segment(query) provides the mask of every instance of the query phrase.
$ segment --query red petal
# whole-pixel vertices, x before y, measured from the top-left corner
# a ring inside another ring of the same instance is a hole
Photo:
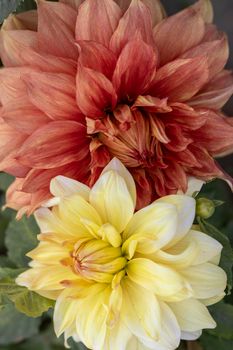
[[[152,18],[152,22],[153,26],[161,21],[165,16],[165,11],[160,1],[158,0],[141,0],[141,2],[145,4],[150,10]],[[115,0],[123,11],[125,12],[128,8],[130,6],[131,0]]]
[[[213,77],[223,69],[228,59],[229,55],[229,47],[227,38],[225,34],[221,34],[220,38],[217,40],[212,41],[208,42],[204,42],[186,52],[182,57],[183,58],[191,58],[199,56],[201,56],[204,52],[207,59],[209,71],[209,79],[213,78]]]
[[[132,0],[130,6],[121,19],[117,28],[111,39],[110,46],[111,49],[118,54],[119,54],[122,49],[128,41],[132,39],[136,33],[140,33],[144,42],[154,45],[152,27],[151,16],[150,12],[147,6],[145,6],[143,2],[139,0]]]
[[[76,93],[75,84],[75,78],[69,75],[64,74],[42,73],[33,73],[29,74],[26,74],[22,77],[25,82],[27,86],[28,94],[31,101],[36,107],[42,111],[52,119],[71,119],[82,120],[83,118],[77,106],[76,102],[75,91]]]
[[[154,83],[150,90],[150,94],[159,98],[168,97],[169,101],[185,101],[189,99],[197,93],[203,86],[208,80],[208,70],[207,61],[205,57],[202,56],[191,59],[178,59],[172,62],[167,64],[158,70],[155,77]]]
[[[213,80],[208,83],[200,93],[194,97],[188,102],[190,106],[197,107],[204,107],[213,109],[217,110],[222,108],[229,99],[233,93],[233,75],[231,71],[224,70],[217,75]]]
[[[86,135],[86,128],[82,125],[73,121],[54,121],[42,127],[36,131],[27,139],[19,150],[17,159],[23,164],[30,167],[48,169],[59,167],[72,162],[79,161],[86,157],[89,151],[89,141]]]
[[[136,108],[137,107],[141,107],[145,110],[149,112],[166,113],[172,111],[172,109],[168,104],[168,100],[167,98],[161,99],[148,95],[146,96],[138,96],[138,97],[132,107],[132,109]]]
[[[82,40],[84,41],[79,41],[78,44],[80,46],[80,50],[79,63],[83,66],[87,68],[90,68],[96,71],[103,73],[107,78],[111,79],[112,77],[113,72],[115,68],[117,59],[114,53],[101,44],[93,41],[88,41]]]
[[[42,111],[38,110],[36,107],[29,103],[25,103],[25,101],[21,102],[21,101],[14,100],[14,101],[3,106],[1,115],[5,122],[13,128],[17,130],[22,133],[28,134],[29,135],[37,129],[50,121],[49,117],[45,115]]]
[[[78,9],[80,5],[84,0],[59,0],[59,2],[66,4],[77,10],[78,10]]]
[[[160,60],[161,66],[172,60],[176,58],[186,51],[192,47],[196,45],[203,39],[204,33],[205,28],[203,19],[196,11],[191,8],[185,10],[176,14],[165,19],[157,25],[154,29],[154,37],[155,43],[159,50],[160,54]]]
[[[199,145],[204,148],[207,149],[210,154],[215,155],[229,151],[229,153],[233,151],[233,125],[229,124],[227,118],[213,111],[208,111],[205,125],[201,128],[193,133],[194,140],[197,140],[198,144]]]
[[[77,86],[76,97],[78,106],[83,113],[88,117],[97,118],[101,117],[105,115],[105,110],[109,108],[113,109],[115,107],[117,100],[117,96],[111,82],[101,73],[93,70],[89,68],[86,68],[79,64],[76,80],[76,88]]]
[[[16,14],[11,14],[4,22],[2,26],[2,29],[7,30],[18,30],[22,29],[26,30],[26,29],[34,31],[37,31],[38,22],[38,18],[37,11],[35,10],[25,12]]]
[[[61,3],[43,1],[43,0],[37,1],[38,5],[38,33],[39,49],[46,53],[68,58],[77,59],[78,55],[78,50],[75,44],[75,26],[77,14],[71,7]]]
[[[118,59],[115,70],[113,76],[113,84],[118,94],[119,98],[125,98],[132,99],[136,98],[139,94],[143,94],[150,84],[155,74],[156,69],[156,65],[158,60],[157,54],[152,47],[146,44],[140,37],[141,36],[136,36],[135,39],[131,40],[126,44],[121,53]]]
[[[121,11],[117,4],[112,0],[87,0],[80,6],[79,10],[76,25],[76,40],[91,40],[96,41],[108,47],[110,39],[118,24],[119,20],[121,16]]]

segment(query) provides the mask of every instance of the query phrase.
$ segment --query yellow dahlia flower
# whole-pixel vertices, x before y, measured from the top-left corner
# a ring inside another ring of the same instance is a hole
[[[35,215],[41,230],[39,246],[27,255],[33,259],[30,269],[19,276],[17,283],[56,301],[54,316],[55,331],[58,337],[64,332],[66,339],[72,336],[75,340],[83,342],[88,348],[96,350],[172,350],[178,347],[180,339],[195,339],[200,335],[203,328],[214,328],[215,324],[206,307],[218,301],[223,297],[226,284],[226,274],[218,265],[222,246],[215,240],[203,233],[192,229],[195,212],[195,199],[186,195],[172,195],[164,197],[135,213],[136,193],[134,179],[118,159],[113,159],[105,169],[97,182],[91,189],[76,181],[60,176],[51,181],[51,192],[54,196],[50,203],[54,208],[40,208]]]

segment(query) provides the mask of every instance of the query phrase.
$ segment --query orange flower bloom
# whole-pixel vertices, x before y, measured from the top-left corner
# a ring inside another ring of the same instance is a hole
[[[8,17],[1,31],[0,54],[5,67],[0,72],[0,100],[1,106],[0,123],[0,169],[15,175],[17,179],[8,192],[8,205],[29,214],[40,204],[49,198],[49,180],[59,174],[73,178],[91,185],[96,181],[105,165],[115,156],[127,166],[137,183],[138,197],[138,208],[148,204],[157,197],[187,189],[187,176],[192,175],[205,180],[226,176],[213,159],[214,156],[231,152],[233,145],[233,123],[221,113],[221,109],[233,92],[233,82],[232,73],[224,69],[229,54],[227,38],[212,25],[212,8],[209,0],[199,0],[196,4],[173,16],[163,19],[165,13],[159,0],[62,0],[58,3],[39,0],[37,11]]]

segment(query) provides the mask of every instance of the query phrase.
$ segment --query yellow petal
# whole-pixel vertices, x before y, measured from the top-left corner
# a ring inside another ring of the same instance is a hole
[[[116,325],[112,328],[107,328],[107,329],[103,350],[128,350],[127,344],[132,334],[128,328],[129,327],[126,327],[122,321],[123,320],[119,320]],[[132,350],[136,350],[135,348]]]
[[[168,244],[173,238],[176,232],[177,226],[177,213],[175,205],[164,203],[156,203],[156,202],[136,212],[124,231],[123,238],[125,241],[130,237],[130,241],[134,240],[138,241],[136,251],[147,254],[153,253],[155,251]]]
[[[27,256],[42,263],[46,265],[53,265],[58,264],[61,260],[69,257],[69,250],[65,248],[65,247],[58,244],[52,242],[48,242],[44,241],[45,242],[40,242],[38,246],[27,254]]]
[[[184,194],[188,196],[193,196],[193,194],[200,192],[200,191],[202,187],[205,183],[203,180],[198,179],[194,177],[189,177],[188,180],[188,187],[186,192],[184,193],[180,190],[176,193],[179,194]]]
[[[171,243],[166,246],[169,247],[175,244],[187,234],[191,228],[195,217],[195,214],[196,202],[192,197],[184,195],[169,195],[156,200],[156,203],[167,203],[175,205],[178,213],[178,222],[177,231],[175,236]]]
[[[55,266],[49,266],[37,268],[30,269],[19,275],[16,280],[16,284],[27,287],[29,290],[33,290],[37,291],[42,290],[46,291],[47,290],[60,290],[64,288],[61,283],[61,281],[69,279],[74,280],[78,279],[78,276],[73,273],[69,268],[57,265]]]
[[[164,265],[154,263],[150,260],[141,258],[137,258],[130,261],[129,262],[126,268],[126,272],[131,280],[149,290],[159,296],[170,296],[175,294],[182,290],[187,286],[183,277],[178,273],[174,270]]]
[[[123,279],[121,284],[123,293],[122,312],[122,320],[133,334],[139,338],[146,338],[150,341],[158,340],[161,330],[160,308],[159,303],[154,294],[141,286],[133,282],[128,278]]]
[[[103,174],[109,171],[114,171],[123,178],[127,186],[129,192],[132,198],[135,207],[136,203],[136,188],[134,180],[132,176],[125,166],[117,158],[113,158],[107,165],[104,169],[102,173]]]
[[[199,301],[195,299],[186,299],[188,300],[181,301],[177,303],[170,303],[169,306],[171,308],[175,315],[182,331],[192,332],[207,328],[215,328],[216,324],[215,322],[209,313],[208,309]]]
[[[96,183],[91,190],[90,197],[90,202],[93,207],[97,210],[100,215],[102,219],[103,223],[109,223],[114,226],[119,233],[123,231],[130,219],[132,218],[134,210],[134,206],[132,198],[130,194],[126,183],[123,177],[121,177],[118,173],[111,170],[101,175],[99,179]]]
[[[77,194],[82,197],[88,202],[89,198],[90,188],[87,186],[77,181],[64,176],[58,176],[54,178],[53,178],[50,183],[50,192],[56,197],[61,197],[61,198],[75,194]]]
[[[111,290],[112,289],[104,284],[96,284],[91,294],[80,302],[80,306],[78,311],[76,315],[76,328],[81,340],[88,348],[93,349],[102,349],[105,339],[107,327],[106,328],[106,323],[108,315],[108,306]]]
[[[201,299],[211,298],[224,292],[226,287],[227,279],[226,274],[223,269],[217,266],[210,263],[205,263],[200,265],[190,267],[182,271],[182,274],[190,284],[192,288],[194,293],[194,297]]]

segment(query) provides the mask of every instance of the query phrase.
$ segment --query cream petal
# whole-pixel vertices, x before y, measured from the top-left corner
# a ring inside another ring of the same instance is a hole
[[[227,282],[227,278],[226,274],[223,269],[217,266],[210,263],[205,263],[200,265],[190,267],[182,271],[182,274],[186,279],[192,288],[194,293],[194,297],[201,299],[211,298],[224,292]]]
[[[142,258],[137,258],[130,261],[129,262],[126,268],[126,272],[131,280],[152,292],[159,296],[164,297],[171,296],[177,293],[185,288],[187,284],[182,276],[174,270],[164,265],[155,263],[150,260]],[[187,292],[188,294],[188,287]]]
[[[123,164],[121,161],[114,157],[107,165],[103,170],[101,174],[102,175],[111,170],[118,173],[125,181],[126,184],[129,192],[132,198],[134,205],[136,205],[136,188],[134,180],[132,176],[125,166]]]
[[[192,265],[197,265],[209,262],[217,256],[218,257],[221,253],[222,249],[222,245],[216,240],[211,237],[210,236],[198,231],[192,230],[191,230],[186,237],[188,241],[195,241],[198,245],[199,249],[199,253],[195,260],[192,263]]]
[[[200,192],[200,191],[202,187],[205,183],[204,181],[190,176],[188,179],[188,187],[186,192],[184,193],[180,190],[176,193],[179,194],[184,194],[192,197],[195,193]]]
[[[223,293],[222,293],[217,296],[211,298],[203,299],[200,300],[205,306],[209,306],[217,303],[223,299],[225,295],[224,291]]]
[[[117,232],[122,232],[132,217],[134,210],[134,204],[126,183],[123,177],[119,175],[116,171],[111,170],[104,173],[99,179],[96,183],[91,190],[90,195],[90,202],[93,207],[97,210],[101,217],[104,223],[109,223],[115,227],[119,231]]]
[[[73,273],[70,268],[65,267],[57,265],[55,266],[49,266],[38,268],[30,269],[23,273],[18,276],[16,280],[16,283],[22,286],[26,287],[30,290],[38,291],[42,290],[43,291],[50,291],[61,290],[65,287],[60,283],[65,280],[77,280],[78,276]]]
[[[56,197],[64,197],[69,196],[73,194],[77,194],[84,198],[87,202],[89,199],[90,188],[82,183],[64,176],[58,176],[54,178],[53,178],[50,183],[50,192]]]
[[[108,328],[107,331],[103,348],[103,350],[128,350],[127,344],[132,335],[132,334],[128,328],[124,324],[120,319],[118,323],[112,328]]]
[[[191,332],[195,332],[207,328],[215,328],[216,324],[215,322],[209,313],[207,309],[202,303],[195,299],[186,299],[188,300],[181,301],[177,303],[170,303],[169,306],[171,308],[175,315],[182,331]]]
[[[108,314],[108,309],[107,305],[110,297],[111,289],[105,284],[95,284],[92,293],[87,297],[80,302],[78,311],[76,314],[76,328],[80,338],[83,343],[89,348],[99,350],[103,349],[103,347],[107,329],[106,323]]]
[[[191,228],[195,217],[196,202],[195,201],[192,197],[184,195],[169,195],[156,200],[156,203],[166,203],[174,205],[176,207],[178,214],[178,224],[176,234],[174,238],[171,243],[166,246],[168,247],[173,245],[176,243],[186,235]]]
[[[154,202],[154,203],[136,212],[124,231],[123,238],[126,244],[128,238],[131,240],[138,240],[137,251],[141,253],[150,254],[166,245],[173,239],[177,229],[177,212],[176,207],[172,204],[166,203],[162,203]]]
[[[159,303],[154,294],[135,283],[130,280],[129,278],[125,278],[121,283],[123,292],[122,315],[122,320],[129,329],[136,337],[148,339],[148,341],[155,341],[159,338],[161,330],[160,308]]]
[[[181,339],[186,340],[192,341],[197,339],[201,336],[202,332],[203,331],[190,332],[186,332],[182,331],[181,334]]]

